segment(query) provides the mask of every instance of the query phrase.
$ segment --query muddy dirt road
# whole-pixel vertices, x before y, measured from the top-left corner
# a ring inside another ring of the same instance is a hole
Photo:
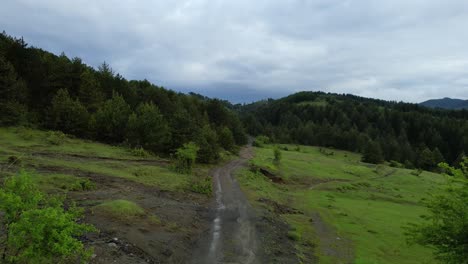
[[[201,240],[194,254],[192,263],[200,264],[225,263],[241,263],[245,264],[262,263],[259,259],[259,241],[255,227],[255,217],[253,211],[241,189],[233,176],[233,172],[237,169],[245,166],[252,155],[251,147],[246,147],[240,152],[240,157],[213,171],[215,196],[216,204],[214,205],[212,226],[208,235]]]

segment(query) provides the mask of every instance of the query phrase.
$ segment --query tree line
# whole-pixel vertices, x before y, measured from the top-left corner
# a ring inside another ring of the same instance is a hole
[[[415,104],[369,99],[351,95],[328,94],[321,92],[301,92],[278,100],[266,100],[238,107],[247,130],[251,135],[265,135],[275,142],[311,145],[330,147],[363,153],[363,160],[372,163],[378,163],[385,160],[394,162],[410,168],[416,167],[433,171],[441,161],[457,165],[468,150],[468,110],[453,111],[429,109]]]
[[[242,124],[237,114],[226,107],[225,102],[193,94],[182,94],[155,85],[146,80],[127,80],[119,74],[114,72],[108,64],[104,63],[95,69],[83,63],[80,58],[69,58],[63,53],[58,56],[38,48],[28,46],[22,38],[14,38],[3,32],[0,36],[0,125],[6,126],[17,125],[25,125],[60,131],[83,138],[87,138],[113,144],[125,144],[131,147],[140,147],[158,154],[165,155],[175,153],[178,148],[191,142],[198,146],[197,162],[206,163],[217,162],[221,148],[234,152],[237,146],[247,143],[247,138]]]
[[[468,110],[453,111],[429,109],[415,104],[369,99],[351,95],[328,94],[321,92],[302,92],[277,100],[270,99],[246,105],[233,105],[228,102],[209,98],[194,93],[186,94],[178,93],[155,85],[146,80],[127,80],[105,63],[95,69],[86,65],[78,58],[69,58],[63,54],[58,56],[38,48],[28,46],[23,40],[1,33],[0,38],[0,125],[30,125],[42,128],[62,131],[69,134],[113,144],[125,144],[131,147],[140,147],[161,155],[175,154],[177,149],[191,142],[197,145],[197,161],[206,163],[217,162],[221,148],[235,152],[237,146],[247,143],[246,131],[253,136],[266,135],[274,142],[323,146],[363,153],[364,161],[378,163],[387,160],[409,168],[417,167],[433,171],[439,162],[458,163],[468,150]]]

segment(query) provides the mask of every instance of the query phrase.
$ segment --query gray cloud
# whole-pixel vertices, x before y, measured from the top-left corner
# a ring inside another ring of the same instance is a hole
[[[468,36],[465,31],[468,26],[468,2],[461,0],[396,0],[388,1],[366,0],[361,1],[339,0],[235,1],[209,0],[162,1],[146,0],[97,1],[91,0],[68,1],[54,0],[3,0],[0,12],[0,23],[9,34],[24,36],[29,43],[59,53],[63,51],[70,56],[78,56],[91,65],[96,66],[105,60],[118,72],[130,79],[148,79],[159,85],[183,91],[192,91],[238,101],[250,101],[264,97],[275,97],[301,90],[320,90],[396,100],[416,102],[430,98],[450,96],[468,98]]]

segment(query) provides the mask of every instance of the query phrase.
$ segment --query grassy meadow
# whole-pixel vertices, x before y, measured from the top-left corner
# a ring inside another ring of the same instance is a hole
[[[311,252],[319,259],[319,263],[347,263],[351,262],[359,264],[390,263],[435,263],[430,249],[408,244],[405,235],[405,227],[408,223],[421,221],[420,216],[426,212],[421,203],[432,193],[437,193],[441,183],[445,182],[444,176],[428,172],[416,173],[410,170],[381,165],[362,164],[360,155],[348,152],[313,147],[286,145],[281,145],[282,159],[278,165],[273,162],[273,145],[260,148],[255,148],[255,156],[251,163],[251,168],[240,171],[237,176],[242,187],[254,205],[273,210],[272,202],[264,203],[265,199],[277,204],[299,210],[300,213],[286,211],[281,213],[281,218],[291,226],[289,237],[296,242],[297,253],[304,263],[308,263],[307,255]],[[281,182],[274,183],[271,179],[271,174],[281,178]],[[270,178],[264,175],[266,170],[270,174]]]
[[[113,146],[75,138],[65,135],[59,132],[45,131],[19,127],[12,127],[8,128],[2,127],[0,131],[0,164],[4,174],[12,173],[21,168],[34,171],[36,175],[35,179],[41,188],[50,191],[76,191],[82,189],[93,189],[95,184],[84,177],[76,176],[97,175],[122,178],[149,186],[153,186],[163,190],[183,192],[189,190],[197,182],[203,184],[209,168],[205,166],[198,166],[192,175],[186,174],[180,174],[171,169],[171,164],[169,160],[160,158],[149,154],[141,150],[136,150],[123,147]]]

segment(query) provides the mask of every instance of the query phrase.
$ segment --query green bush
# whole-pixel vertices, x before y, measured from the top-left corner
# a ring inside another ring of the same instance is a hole
[[[182,173],[190,173],[192,170],[193,165],[194,165],[197,158],[197,153],[199,150],[199,148],[195,143],[191,142],[190,143],[184,144],[181,148],[177,149],[175,156],[176,158],[176,162],[175,167],[177,172]]]
[[[210,177],[206,177],[200,180],[194,180],[190,182],[188,189],[190,191],[201,194],[206,194],[204,195],[211,196],[212,194],[212,178]]]
[[[92,253],[91,249],[86,249],[81,241],[76,238],[96,229],[89,225],[76,223],[82,216],[83,211],[72,205],[65,210],[63,206],[63,201],[55,197],[49,198],[37,189],[29,174],[25,172],[7,179],[0,189],[0,211],[2,215],[0,222],[3,227],[0,237],[0,250],[3,252],[0,263],[87,263]]]
[[[96,184],[89,179],[81,179],[74,183],[70,189],[73,191],[87,191],[96,189]]]
[[[47,134],[46,140],[49,144],[54,145],[60,145],[64,144],[67,140],[67,137],[63,132],[59,131],[49,131]]]
[[[131,154],[134,156],[139,157],[143,157],[143,158],[151,156],[151,154],[147,151],[141,147],[136,147],[138,148],[134,148],[130,150]]]
[[[259,136],[257,136],[253,142],[253,146],[258,147],[262,147],[266,144],[269,144],[270,142],[270,141],[269,137],[261,135]]]
[[[282,158],[282,154],[280,149],[277,146],[274,150],[274,163],[278,165],[280,164]]]
[[[429,213],[421,217],[425,222],[409,224],[407,235],[409,240],[425,246],[429,246],[435,249],[436,257],[443,263],[455,264],[467,263],[468,257],[467,243],[468,231],[468,159],[464,159],[460,165],[460,169],[454,168],[445,163],[440,163],[439,166],[447,175],[448,182],[446,186],[446,191],[442,194],[434,195],[430,200],[425,202]]]

